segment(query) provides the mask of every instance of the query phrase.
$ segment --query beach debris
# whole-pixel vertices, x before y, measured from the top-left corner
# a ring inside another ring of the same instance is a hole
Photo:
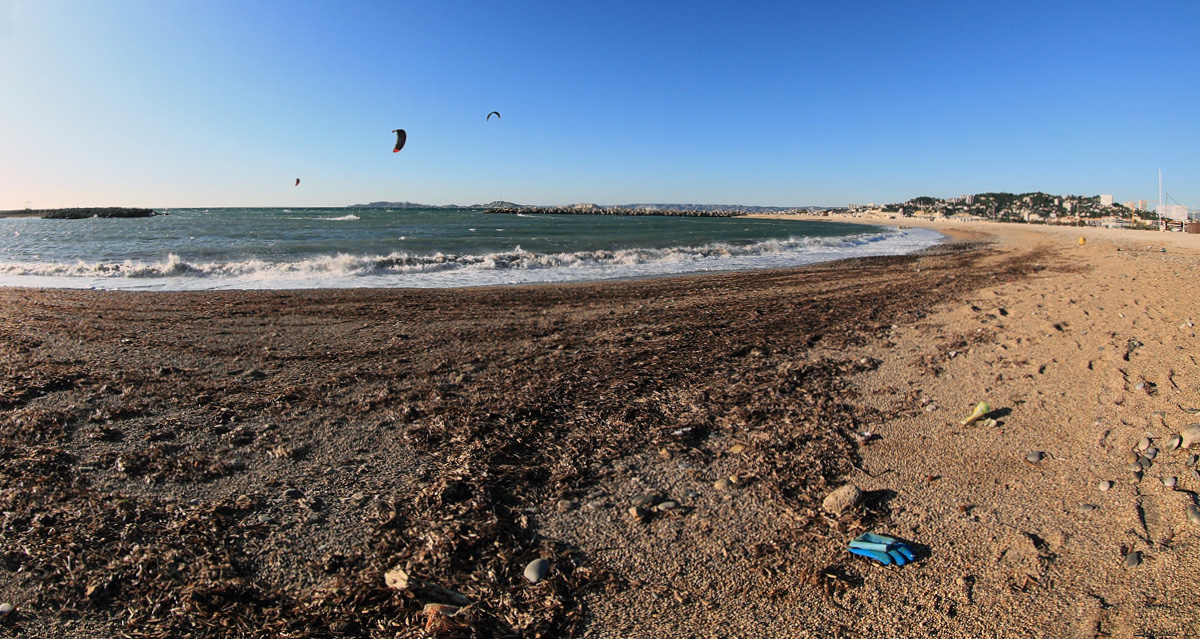
[[[396,142],[394,147],[393,152],[399,152],[404,146],[406,142],[406,133],[404,129],[396,129],[391,132],[396,133]]]
[[[1164,442],[1163,449],[1166,452],[1171,452],[1179,448],[1182,441],[1180,435],[1176,434],[1171,436]]]
[[[1190,504],[1187,509],[1187,517],[1190,522],[1194,524],[1200,525],[1200,509],[1194,504]]]
[[[846,484],[827,495],[822,502],[822,509],[831,514],[836,515],[840,515],[855,508],[861,501],[863,497],[863,493],[858,487],[853,484]]]
[[[492,111],[486,116],[485,121],[490,120],[491,116],[494,115],[499,119],[501,117],[499,112],[497,111]]]
[[[385,584],[390,588],[398,590],[405,590],[409,588],[409,574],[402,568],[398,566],[385,573]]]
[[[856,438],[858,442],[862,445],[867,444],[877,437],[877,435],[870,431],[860,431],[856,433]]]
[[[980,402],[975,408],[971,415],[960,422],[960,425],[965,426],[969,426],[984,417],[991,410],[989,406],[986,402]]]
[[[1046,454],[1041,451],[1033,451],[1028,453],[1026,457],[1026,461],[1032,464],[1036,464],[1040,462],[1045,458]]]
[[[1114,486],[1114,482],[1109,480],[1104,480],[1098,483],[1098,489],[1102,492],[1106,492],[1110,490]]]
[[[915,553],[907,544],[893,537],[871,533],[863,533],[850,542],[849,549],[851,553],[873,559],[885,565],[891,565],[902,566],[915,560]]]
[[[1190,448],[1193,444],[1200,443],[1200,424],[1192,423],[1184,427],[1179,434],[1181,438],[1180,446],[1185,449]]]
[[[1177,478],[1174,476],[1170,476],[1162,478],[1163,485],[1169,488],[1174,488],[1177,484]]]
[[[458,615],[466,609],[451,605],[435,603],[428,603],[423,606],[422,614],[425,618],[424,630],[427,634],[437,637],[454,635],[466,629],[468,625],[464,619],[459,619]]]
[[[1125,555],[1124,562],[1124,566],[1127,568],[1133,568],[1138,566],[1142,561],[1142,553],[1139,551],[1132,551]]]
[[[523,574],[524,578],[532,584],[536,584],[544,579],[547,575],[549,571],[550,563],[548,559],[543,558],[539,558],[529,562],[525,568]]]

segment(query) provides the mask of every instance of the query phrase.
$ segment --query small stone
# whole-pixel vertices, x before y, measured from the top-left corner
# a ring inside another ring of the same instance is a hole
[[[1173,476],[1169,476],[1171,477],[1166,477],[1162,479],[1162,483],[1169,488],[1174,488],[1177,484],[1177,478]]]
[[[277,520],[273,517],[266,513],[262,513],[257,516],[259,522],[265,524],[272,525],[277,523]]]
[[[401,566],[397,566],[385,573],[385,584],[390,588],[398,590],[403,590],[408,588],[410,579],[408,574]]]
[[[1199,461],[1200,463],[1200,455],[1189,455],[1185,462],[1185,466],[1191,467],[1196,466]]]
[[[1164,452],[1171,452],[1175,450],[1180,447],[1182,440],[1180,436],[1176,434],[1168,438],[1164,444]]]
[[[298,499],[302,497],[302,493],[298,490],[294,488],[288,488],[283,492],[282,497],[285,499],[294,500]]]
[[[1130,484],[1138,484],[1142,481],[1143,475],[1142,471],[1139,471],[1131,473],[1130,478]]]
[[[557,501],[556,506],[559,511],[564,512],[572,510],[575,506],[575,501],[568,499],[561,499]]]
[[[366,500],[366,495],[361,492],[357,492],[351,495],[350,500],[356,504],[360,504]]]
[[[639,521],[646,521],[650,515],[650,511],[640,506],[631,506],[627,512],[631,519]]]
[[[1196,469],[1197,468],[1192,468],[1191,473],[1193,477],[1196,481],[1200,482],[1200,470]]]
[[[1144,451],[1144,456],[1151,460],[1155,459],[1158,453],[1158,449],[1154,447],[1150,447]]]
[[[1089,504],[1083,504],[1079,506],[1079,510],[1083,513],[1091,512],[1097,508],[1095,505]]]
[[[822,503],[822,509],[831,514],[836,515],[840,515],[854,508],[861,502],[863,495],[861,490],[856,486],[852,484],[847,484],[835,490],[825,497]]]
[[[1140,460],[1141,456],[1136,452],[1131,451],[1126,455],[1127,463],[1131,464],[1136,463]]]
[[[16,608],[10,603],[0,603],[0,615],[7,615],[13,612]]]
[[[1143,437],[1138,443],[1137,447],[1139,451],[1144,451],[1150,447],[1151,443],[1151,439],[1147,437]]]
[[[524,577],[532,584],[536,584],[545,578],[549,572],[550,562],[544,558],[539,558],[530,562],[524,569]]]
[[[1133,568],[1141,564],[1142,559],[1142,555],[1140,551],[1132,551],[1125,556],[1124,564],[1126,568]]]
[[[1181,430],[1180,435],[1181,441],[1180,446],[1185,449],[1189,448],[1196,443],[1200,443],[1200,424],[1193,423],[1187,425]]]
[[[1127,464],[1127,469],[1131,472],[1138,472],[1144,469],[1139,461],[1135,461]]]
[[[667,500],[660,503],[656,506],[656,509],[661,512],[664,512],[676,509],[678,505],[675,501],[671,500]]]
[[[1106,480],[1098,483],[1098,489],[1102,492],[1106,492],[1110,490],[1113,486],[1114,482]]]
[[[652,494],[643,494],[634,497],[631,501],[632,506],[648,507],[652,507],[659,502],[660,498],[658,495]]]
[[[729,452],[733,454],[740,454],[745,450],[745,446],[741,444],[735,444],[729,448]]]
[[[1200,525],[1200,508],[1193,504],[1188,506],[1187,511],[1187,517],[1190,522],[1194,524]]]
[[[1139,464],[1143,470],[1148,470],[1152,467],[1153,463],[1151,459],[1147,457],[1143,456],[1139,462]]]
[[[719,491],[726,491],[730,490],[733,486],[732,481],[727,477],[723,477],[714,482],[714,488]]]
[[[1045,453],[1038,451],[1034,451],[1029,453],[1026,457],[1027,461],[1034,464],[1038,463],[1044,459]]]

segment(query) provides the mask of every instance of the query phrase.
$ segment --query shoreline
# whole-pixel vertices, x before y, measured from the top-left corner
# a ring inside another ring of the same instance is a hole
[[[1190,351],[1200,303],[1170,293],[1195,275],[1197,250],[1186,242],[1148,242],[1092,228],[1048,234],[969,223],[939,226],[958,240],[933,253],[851,260],[787,270],[613,282],[474,289],[361,289],[147,293],[0,288],[3,358],[0,487],[8,552],[0,574],[0,590],[18,609],[2,623],[42,636],[79,637],[130,630],[227,636],[415,633],[428,622],[423,604],[446,603],[448,589],[473,602],[463,616],[435,620],[485,633],[544,632],[585,636],[824,636],[831,632],[895,636],[952,634],[1123,636],[1199,617],[1196,603],[1162,594],[1197,592],[1197,529],[1182,513],[1200,483],[1167,451],[1137,486],[1123,477],[1124,454],[1146,433],[1158,410],[1176,431],[1200,402]],[[845,541],[864,530],[894,534],[918,545],[918,563],[891,570],[845,553]],[[866,490],[866,503],[840,518],[821,513],[823,495],[847,481]],[[957,425],[977,401],[990,401],[1002,424],[984,429]],[[393,591],[382,576],[397,564],[427,585]],[[536,556],[551,560],[547,579],[531,585],[520,574]],[[1142,553],[1143,564],[1124,569],[1122,547]],[[1175,491],[1154,482],[1167,470],[1179,476]],[[1035,466],[1023,461],[1030,449],[1052,455]],[[1101,495],[1094,484],[1107,476],[1120,485]],[[856,432],[878,435],[860,445]]]

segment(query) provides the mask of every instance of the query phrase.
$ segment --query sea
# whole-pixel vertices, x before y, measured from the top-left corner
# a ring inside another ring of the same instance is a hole
[[[473,209],[261,208],[214,208],[210,209],[159,209],[155,217],[78,219],[0,218],[0,286],[154,291],[252,289],[474,287],[613,280],[795,267],[847,258],[913,253],[946,240],[933,230],[778,218],[573,215],[489,213]]]

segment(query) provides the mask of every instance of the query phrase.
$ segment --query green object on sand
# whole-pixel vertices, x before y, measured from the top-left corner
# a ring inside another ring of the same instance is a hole
[[[975,408],[972,414],[964,420],[960,422],[961,425],[968,426],[974,423],[985,416],[990,410],[989,405],[985,402],[980,402]]]

